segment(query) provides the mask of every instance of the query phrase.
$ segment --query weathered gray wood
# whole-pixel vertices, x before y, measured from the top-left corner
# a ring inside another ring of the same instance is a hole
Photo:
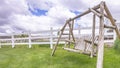
[[[108,28],[115,29],[116,27],[117,26],[112,26],[104,25],[104,28]]]
[[[100,11],[102,15],[100,18],[100,24],[99,29],[100,27],[99,32],[99,36],[98,49],[97,62],[97,68],[103,68],[103,62],[104,48],[104,6],[103,2],[101,2],[100,7]]]
[[[91,8],[89,8],[91,12],[92,12],[99,17],[102,15]]]
[[[69,33],[64,33],[61,35],[69,35]]]
[[[70,20],[71,19],[67,20],[66,21],[66,22],[62,28],[61,31],[63,31],[69,22]]]
[[[51,56],[53,56],[56,50],[59,43],[61,37],[65,28],[69,22],[69,20],[67,20],[65,24],[61,30],[60,35],[58,38],[57,42],[52,51]]]
[[[52,56],[53,56],[58,44],[60,39],[63,34],[63,32],[66,26],[68,25],[69,27],[69,33],[70,31],[69,36],[69,38],[71,38],[70,35],[71,37],[72,35],[72,39],[75,43],[75,39],[73,33],[73,23],[71,24],[70,22],[78,18],[91,12],[91,10],[94,14],[98,15],[99,18],[100,16],[100,27],[99,31],[100,29],[99,34],[99,43],[97,44],[96,45],[98,45],[98,52],[97,65],[96,64],[97,68],[102,68],[103,66],[103,61],[104,47],[104,16],[110,19],[111,22],[113,26],[117,26],[115,25],[115,21],[112,17],[107,7],[106,6],[105,4],[105,10],[107,14],[108,15],[104,14],[104,4],[105,3],[101,2],[102,3],[96,6],[91,9],[89,9],[83,13],[75,17],[68,20],[67,21],[61,30],[61,33],[58,39],[57,43],[54,48],[52,52]],[[117,27],[115,29],[117,34],[119,37],[120,39],[120,37]],[[96,43],[92,41],[89,43],[92,43],[92,45],[95,45],[95,44]],[[100,12],[96,10],[98,9],[100,8]],[[74,50],[69,50],[71,51],[76,51]],[[72,40],[70,39],[68,39],[70,40]],[[70,49],[66,49],[68,50]],[[94,37],[94,34],[93,35]],[[90,56],[90,53],[89,54]]]
[[[63,32],[63,30],[60,35],[56,44],[53,48],[51,55],[52,56],[53,56],[57,48],[57,46],[59,42]]]
[[[82,52],[82,54],[87,55],[89,55],[89,57],[91,53],[89,52]],[[94,57],[96,57],[96,54],[93,54]]]
[[[74,20],[72,20],[72,26],[71,24],[72,27],[72,31],[74,27]]]
[[[80,53],[80,50],[77,50],[69,48],[62,48],[68,51]]]
[[[93,24],[92,28],[93,26],[92,31],[92,45],[91,56],[92,59],[94,52],[94,43],[95,39],[94,41],[95,35],[95,23],[96,21],[95,20],[96,18],[94,13],[93,18]]]
[[[97,43],[96,50],[93,52],[97,53],[98,51],[98,42],[99,36],[96,36],[95,39],[95,43]]]
[[[116,29],[115,30],[118,37],[120,40],[120,35],[119,30],[116,25],[114,20],[110,12],[105,3],[104,1],[104,7],[108,17],[110,20],[112,25],[116,27]]]
[[[79,39],[81,36],[81,28],[79,24],[78,31]]]
[[[71,52],[74,52],[87,55],[90,55],[90,52],[84,52],[82,51],[69,48],[62,48],[64,49]],[[96,56],[96,54],[93,54],[93,56]]]
[[[69,25],[70,33],[74,42],[75,42],[75,39],[73,34],[73,30],[70,24]]]
[[[87,44],[87,42],[85,42],[85,45],[84,52],[86,52]]]
[[[86,40],[83,40],[87,43],[92,44],[92,41],[84,39]],[[98,44],[94,42],[94,45],[97,46],[98,46]]]
[[[73,20],[85,15],[91,12],[89,9],[88,10],[81,14],[73,18],[70,19]],[[100,6],[100,4],[98,4],[98,5],[92,8],[93,10],[94,8],[94,10],[99,8]]]
[[[73,33],[74,25],[74,20],[72,20],[72,26],[71,24],[72,29],[71,27],[72,30],[72,34]],[[75,38],[74,41],[75,43]],[[74,37],[74,36],[73,35],[73,37]],[[75,48],[75,45],[74,46]]]
[[[71,28],[71,21],[68,24],[69,24],[69,41],[71,39],[71,30],[72,28]],[[68,47],[70,48],[70,42],[68,42]],[[70,29],[71,28],[71,29]]]
[[[63,40],[67,42],[74,43],[75,45],[75,42],[71,40]]]
[[[109,20],[109,18],[104,12],[104,17],[108,18]],[[101,12],[97,10],[96,10],[95,11],[99,13]],[[113,20],[116,21],[116,19]]]

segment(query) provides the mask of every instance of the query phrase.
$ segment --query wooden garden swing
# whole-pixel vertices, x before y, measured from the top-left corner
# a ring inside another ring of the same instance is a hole
[[[69,34],[66,34],[69,36],[68,40],[64,40],[69,43],[68,44],[68,45],[65,46],[64,49],[69,51],[76,52],[88,55],[92,56],[90,57],[96,56],[97,53],[97,68],[102,68],[103,66],[103,62],[104,46],[104,28],[109,28],[114,29],[118,37],[120,38],[119,30],[118,29],[115,23],[116,20],[113,18],[110,12],[105,3],[105,2],[102,1],[101,3],[96,6],[92,8],[89,8],[88,10],[73,18],[68,19],[62,28],[60,32],[60,34],[56,44],[54,47],[51,55],[53,56],[57,48],[57,44],[58,45],[62,35],[64,35],[65,28],[68,26],[69,26]],[[92,32],[92,36],[91,38],[85,37],[84,38],[82,37],[78,39],[75,39],[73,33],[74,20],[83,16],[89,13],[91,13],[89,12],[93,13],[93,19]],[[99,36],[95,36],[95,29],[96,17],[98,17],[100,22],[99,23]],[[111,24],[111,26],[105,25],[104,22],[104,17],[105,17],[110,20]],[[72,43],[74,44],[74,48],[72,48],[74,49],[70,48],[70,44]]]

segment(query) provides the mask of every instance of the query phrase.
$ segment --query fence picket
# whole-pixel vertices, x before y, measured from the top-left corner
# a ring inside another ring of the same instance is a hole
[[[12,48],[16,47],[15,46],[14,41],[14,32],[11,37],[12,43]]]
[[[1,37],[4,36],[12,36],[9,38],[0,38],[0,49],[2,45],[11,45],[13,49],[15,46],[16,45],[21,45],[25,44],[28,45],[29,48],[33,47],[32,46],[32,44],[50,44],[50,48],[52,49],[53,48],[53,44],[56,44],[56,40],[58,39],[58,35],[57,34],[59,30],[53,30],[53,28],[50,28],[50,30],[35,32],[31,33],[33,32],[22,33],[18,33],[8,34],[0,35]],[[85,30],[85,28],[80,28],[80,27],[76,29],[73,30],[76,31],[75,37],[78,38],[81,36],[81,37],[85,35],[89,35],[87,34],[80,34],[83,32],[80,30]],[[113,39],[109,40],[111,39],[108,39],[104,40],[104,43],[109,42],[114,42],[115,38],[116,40],[116,36],[115,32],[111,33],[105,33],[105,35],[112,35],[113,37]],[[21,37],[19,38],[14,36],[18,35],[22,35],[23,34],[28,35],[28,37]],[[38,40],[44,39],[42,40],[46,39],[44,40],[48,39],[48,41],[36,41],[38,42],[34,41],[36,42],[31,41],[35,39],[40,39]],[[31,36],[34,34],[40,35],[43,34],[42,36]],[[62,36],[63,39],[68,38],[68,36]],[[60,43],[61,44],[65,44],[65,42],[61,40]],[[88,29],[89,31],[90,28],[86,28],[86,31]],[[16,42],[14,42],[18,40],[20,42]],[[22,40],[26,40],[25,41],[24,43]],[[9,41],[10,42],[5,42],[5,41]],[[47,34],[47,35],[44,34],[48,33]],[[68,31],[67,29],[66,31]],[[27,43],[26,41],[27,39]],[[22,41],[21,43],[20,41]]]
[[[28,37],[29,35],[29,48],[31,48],[32,47],[31,42],[31,34],[30,31]]]

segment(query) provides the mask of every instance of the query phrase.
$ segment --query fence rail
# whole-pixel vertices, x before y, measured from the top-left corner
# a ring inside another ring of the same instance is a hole
[[[53,30],[52,28],[49,30],[36,32],[32,32],[31,34],[31,32],[21,33],[5,34],[0,34],[0,49],[1,47],[1,46],[6,45],[11,45],[13,49],[16,45],[21,45],[25,44],[28,45],[29,48],[31,48],[33,44],[50,44],[50,48],[52,49],[53,48],[53,44],[56,44],[56,42],[58,38],[59,34],[58,36],[58,32],[61,30]],[[108,35],[108,39],[105,39],[104,43],[105,41],[105,43],[114,42],[114,41],[116,37],[116,36],[115,32],[105,32],[105,37],[107,38]],[[90,30],[90,28],[85,28],[87,29],[83,28],[85,29],[79,28],[77,28],[73,30],[75,37],[77,38],[84,35],[88,35],[92,34],[87,32],[87,34],[83,33],[85,34],[82,34],[82,30]],[[61,37],[63,38],[61,39],[64,39],[69,38],[67,37],[69,36],[65,35]],[[60,43],[60,44],[64,44],[65,42],[61,40]],[[112,36],[112,39],[109,39],[109,36]],[[97,31],[96,34],[97,35],[99,35]],[[66,32],[68,31],[67,29]]]

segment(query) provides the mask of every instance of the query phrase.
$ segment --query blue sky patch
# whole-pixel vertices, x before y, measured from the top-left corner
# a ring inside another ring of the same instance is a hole
[[[33,15],[39,16],[44,15],[46,14],[47,10],[43,10],[36,8],[35,7],[33,11],[30,7],[29,10]]]
[[[78,22],[77,24],[76,22],[74,25],[75,28],[78,28],[79,26]]]
[[[77,15],[81,14],[81,12],[77,11],[73,11],[73,13],[75,13]]]

